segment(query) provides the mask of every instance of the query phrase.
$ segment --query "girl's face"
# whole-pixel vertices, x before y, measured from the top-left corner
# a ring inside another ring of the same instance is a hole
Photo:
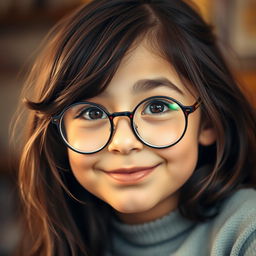
[[[149,221],[165,215],[176,208],[179,195],[179,190],[192,174],[197,163],[198,153],[198,144],[208,145],[214,142],[215,138],[213,129],[200,127],[200,108],[189,115],[187,130],[182,140],[172,147],[163,149],[156,149],[148,147],[138,140],[132,131],[129,118],[124,116],[114,118],[115,129],[111,142],[100,152],[88,155],[80,154],[68,149],[68,156],[72,170],[77,180],[84,188],[110,205],[124,222],[131,223],[140,223]],[[103,105],[111,113],[125,111],[132,111],[139,102],[146,98],[153,96],[170,96],[185,105],[193,105],[197,99],[191,95],[181,82],[170,64],[150,50],[146,43],[142,43],[123,59],[117,71],[109,85],[103,93],[87,100]],[[139,80],[160,78],[169,80],[173,85],[152,87],[134,87]],[[131,168],[143,168],[136,172],[130,173]],[[151,136],[159,136],[157,133]]]

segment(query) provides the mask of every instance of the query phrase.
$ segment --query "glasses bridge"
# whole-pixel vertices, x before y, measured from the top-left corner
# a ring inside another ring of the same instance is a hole
[[[115,112],[109,115],[109,117],[112,121],[115,117],[122,116],[126,116],[130,118],[130,120],[133,116],[133,113],[131,112],[125,111],[123,112]]]

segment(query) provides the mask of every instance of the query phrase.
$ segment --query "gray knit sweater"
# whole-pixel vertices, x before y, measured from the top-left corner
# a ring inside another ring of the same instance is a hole
[[[128,225],[115,220],[113,222],[113,235],[114,253],[109,252],[105,255],[122,256],[229,256],[256,256],[256,191],[252,189],[244,189],[237,192],[225,202],[219,215],[210,221],[200,224],[196,224],[181,217],[177,210],[162,218],[145,224],[135,225]]]

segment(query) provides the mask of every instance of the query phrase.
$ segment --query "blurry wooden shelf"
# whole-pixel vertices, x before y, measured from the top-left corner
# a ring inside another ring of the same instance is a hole
[[[10,26],[14,25],[18,27],[21,26],[27,26],[36,25],[44,23],[54,23],[60,19],[62,17],[67,14],[78,6],[78,4],[74,4],[74,5],[68,7],[64,7],[51,9],[32,9],[26,12],[22,12],[14,9],[15,10],[10,10],[6,13],[5,14],[0,16],[0,23],[2,27]]]
[[[245,92],[245,93],[252,102],[253,102],[254,106],[256,106],[256,69],[253,69],[249,70],[236,71],[235,74],[235,75],[237,79],[240,83]]]

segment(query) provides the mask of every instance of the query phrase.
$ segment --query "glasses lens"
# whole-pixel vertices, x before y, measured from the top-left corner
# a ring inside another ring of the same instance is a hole
[[[109,139],[111,131],[111,124],[109,119],[105,111],[98,106],[91,104],[84,103],[75,105],[66,110],[62,117],[60,125],[61,133],[66,143],[74,149],[80,152],[88,153],[96,151],[100,149],[105,146]]]
[[[179,105],[175,102],[171,100],[163,98],[154,98],[141,103],[136,110],[134,114],[134,121],[133,125],[138,136],[147,144],[152,146],[161,147],[169,146],[173,144],[179,140],[183,134],[186,126],[186,119],[184,113]]]

